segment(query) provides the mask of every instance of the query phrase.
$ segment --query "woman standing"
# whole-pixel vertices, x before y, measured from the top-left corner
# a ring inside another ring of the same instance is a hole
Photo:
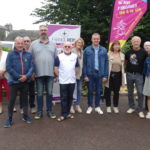
[[[121,85],[124,85],[124,63],[125,57],[123,53],[121,51],[120,46],[120,42],[118,41],[114,41],[116,42],[113,42],[110,48],[110,51],[108,55],[109,59],[109,75],[108,80],[105,86],[105,95],[107,110],[108,113],[111,113],[111,91],[113,91],[113,106],[114,113],[119,113],[118,105],[119,103],[119,93]]]
[[[147,96],[147,105],[148,111],[146,117],[148,119],[150,119],[150,41],[148,41],[144,43],[144,47],[146,51],[147,51],[149,56],[147,57],[145,61],[144,68],[145,81],[143,91],[143,95]]]
[[[81,77],[82,75],[83,59],[83,52],[84,40],[81,38],[80,38],[76,40],[74,46],[75,46],[72,51],[76,54],[77,54],[78,58],[79,66],[79,70],[77,74],[76,75],[77,92],[77,99],[75,103],[75,110],[73,104],[70,111],[72,113],[75,113],[76,110],[78,113],[82,113],[82,110],[80,106],[81,102],[81,98],[82,86],[82,81]]]

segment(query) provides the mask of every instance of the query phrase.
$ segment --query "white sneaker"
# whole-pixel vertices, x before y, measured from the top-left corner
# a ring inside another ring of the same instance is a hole
[[[2,114],[2,109],[0,109],[0,114]]]
[[[33,114],[37,112],[36,108],[34,107],[32,108],[31,109],[31,113]]]
[[[150,112],[147,112],[146,119],[150,119]]]
[[[139,112],[139,114],[138,114],[140,118],[145,118],[145,116],[143,112]]]
[[[2,109],[2,105],[0,105],[0,114],[2,114],[3,110]]]
[[[88,107],[88,108],[86,112],[87,114],[91,114],[93,109],[92,107]]]
[[[127,111],[128,114],[132,114],[135,110],[136,109],[129,108]]]
[[[119,113],[119,111],[118,107],[113,107],[114,114],[115,113]]]
[[[103,114],[103,112],[100,107],[96,107],[95,109],[95,113],[96,112],[99,114]]]
[[[78,113],[82,113],[82,109],[81,109],[80,105],[76,105],[75,108]]]
[[[17,112],[17,110],[14,106],[13,112]]]
[[[107,107],[106,109],[107,113],[111,113],[112,112],[111,107]]]
[[[71,106],[70,111],[70,113],[74,114],[75,112],[74,108],[75,107]]]
[[[23,109],[20,109],[20,113],[23,114]]]

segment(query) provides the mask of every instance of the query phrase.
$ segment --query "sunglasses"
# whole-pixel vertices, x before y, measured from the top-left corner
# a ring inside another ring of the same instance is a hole
[[[23,42],[30,42],[30,40],[26,40]]]
[[[71,48],[71,46],[63,46],[66,48]]]
[[[42,32],[48,31],[46,30],[39,30]]]

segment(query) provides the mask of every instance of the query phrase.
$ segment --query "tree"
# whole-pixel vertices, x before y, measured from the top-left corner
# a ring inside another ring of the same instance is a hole
[[[150,9],[141,20],[136,28],[133,33],[135,35],[137,35],[141,37],[143,42],[146,41],[150,41]]]
[[[97,0],[45,0],[42,7],[41,8],[37,8],[33,11],[31,15],[36,16],[40,18],[36,23],[44,22],[51,23],[69,24],[76,25],[81,25],[82,29],[81,35],[84,39],[86,44],[90,44],[91,40],[91,34],[95,32],[101,33],[102,37],[102,42],[105,46],[108,42],[108,38],[111,14],[112,6],[112,0],[103,1]]]
[[[136,35],[141,37],[142,41],[142,44],[141,45],[142,47],[145,41],[150,41],[150,11],[147,11],[147,12],[143,17],[137,26],[134,30],[133,32],[126,43],[123,48],[123,51],[124,53],[130,49],[131,49],[131,41],[130,41],[132,36]]]
[[[0,40],[5,40],[5,33],[6,31],[4,29],[0,29]]]
[[[33,30],[27,30],[21,29],[23,30],[15,30],[11,31],[6,39],[8,41],[14,41],[17,36],[22,36],[20,37],[29,36],[32,41],[37,39],[39,37],[38,32],[39,31]]]
[[[110,28],[111,20],[111,15],[113,7],[113,1],[111,0],[101,1],[103,0],[44,0],[43,5],[41,8],[37,8],[33,11],[31,15],[39,17],[40,19],[34,23],[46,22],[48,23],[73,24],[73,25],[77,24],[81,25],[82,29],[81,31],[81,35],[84,39],[86,44],[89,45],[91,42],[91,34],[95,32],[97,32],[101,34],[102,38],[102,45],[108,47],[108,40]],[[150,40],[150,12],[148,12],[142,19],[141,21],[134,31],[132,35],[137,35],[141,36],[143,41]],[[125,48],[130,46],[127,45]]]

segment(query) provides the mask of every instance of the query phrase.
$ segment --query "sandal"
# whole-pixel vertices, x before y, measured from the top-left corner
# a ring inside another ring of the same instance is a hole
[[[71,114],[70,113],[67,117],[67,118],[74,119],[74,116]]]
[[[61,116],[56,120],[60,122],[65,120],[66,118],[62,116]]]

